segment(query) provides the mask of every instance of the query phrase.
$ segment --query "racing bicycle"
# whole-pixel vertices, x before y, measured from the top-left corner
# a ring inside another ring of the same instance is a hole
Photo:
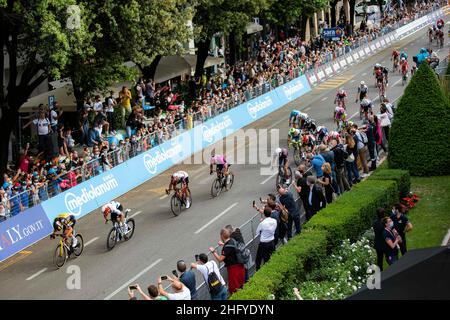
[[[62,233],[55,235],[61,237],[54,253],[53,262],[57,269],[63,267],[69,257],[69,253],[72,243],[68,244],[67,239]],[[76,237],[77,241],[77,245],[72,253],[76,257],[80,256],[84,249],[84,245],[83,238],[81,234],[77,234]]]
[[[186,196],[184,192],[183,192],[181,188],[175,187],[174,192],[172,196],[170,201],[171,209],[172,213],[176,216],[178,216],[181,212],[184,206],[185,208],[186,206]],[[192,206],[192,195],[190,190],[187,186],[188,193],[189,191],[191,204]]]
[[[278,167],[278,172],[276,180],[276,186],[280,185],[284,187],[288,187],[291,182],[292,175],[292,171],[290,167],[287,167],[287,176],[285,173],[284,166],[280,165]]]
[[[404,86],[406,84],[408,76],[408,72],[407,70],[403,72],[402,73],[402,85]]]
[[[124,211],[124,212],[127,228],[128,226],[128,231],[125,233],[117,220],[113,222],[113,226],[108,235],[107,242],[107,248],[108,250],[112,250],[118,242],[122,240],[127,241],[131,239],[134,233],[135,229],[135,222],[134,218],[126,219],[130,210],[131,209],[128,209]],[[108,220],[106,222],[110,221],[112,220]]]
[[[217,170],[217,176],[214,180],[211,187],[211,193],[212,197],[216,197],[220,194],[223,189],[227,189],[227,190],[231,189],[232,186],[234,182],[234,174],[230,171],[230,167],[231,165],[229,163],[228,168],[228,175],[226,178],[222,170]]]
[[[305,159],[305,155],[303,150],[302,149],[302,142],[299,138],[299,140],[291,140],[289,144],[289,148],[293,148],[293,156],[294,162],[298,167],[301,163],[303,159],[304,160]]]

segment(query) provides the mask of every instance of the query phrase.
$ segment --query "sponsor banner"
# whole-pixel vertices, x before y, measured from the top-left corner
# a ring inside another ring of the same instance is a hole
[[[305,75],[297,78],[274,90],[274,92],[278,97],[279,102],[271,102],[275,105],[271,107],[272,111],[267,111],[270,109],[266,109],[261,113],[256,116],[260,117],[262,115],[268,114],[274,110],[274,106],[277,110],[280,106],[276,105],[277,103],[283,105],[298,98],[306,93],[311,90],[311,89]]]
[[[347,63],[345,59],[346,58],[341,58],[339,61],[340,64],[342,68],[346,68],[347,67]]]
[[[317,84],[318,80],[315,74],[315,73],[308,72],[306,75],[308,79],[311,86],[315,86]]]
[[[346,59],[348,63],[349,64],[353,63],[353,59],[351,55],[348,55]]]
[[[379,41],[375,43],[376,48],[379,49],[381,46],[380,41]]]
[[[364,49],[365,54],[368,55],[371,53],[371,48],[370,50],[369,46],[366,46]]]
[[[341,67],[338,61],[334,61],[336,62],[333,62],[332,66],[334,71],[337,72],[339,71]]]
[[[333,74],[334,73],[332,68],[330,64],[329,63],[325,69],[325,73],[326,73],[328,77],[332,76]]]
[[[385,47],[387,43],[386,42],[384,38],[384,36],[380,41],[381,46]]]
[[[318,69],[317,74],[317,76],[320,82],[322,80],[325,78],[325,74],[323,70],[322,69]]]
[[[354,51],[352,55],[352,56],[355,61],[359,59],[359,51]]]
[[[370,48],[373,52],[376,51],[376,48],[374,44],[372,42],[370,45]]]
[[[0,261],[2,261],[49,235],[53,230],[52,224],[49,221],[41,205],[37,205],[7,220],[0,223]]]

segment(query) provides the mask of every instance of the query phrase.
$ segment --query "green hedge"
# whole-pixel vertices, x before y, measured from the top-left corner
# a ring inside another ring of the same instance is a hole
[[[284,296],[293,288],[294,284],[303,281],[307,273],[319,265],[322,259],[326,256],[345,239],[356,240],[370,227],[376,216],[376,210],[380,207],[389,207],[398,202],[400,197],[399,184],[403,186],[409,184],[405,174],[399,171],[385,173],[386,180],[382,178],[383,174],[379,174],[378,178],[361,182],[338,198],[333,204],[329,205],[314,216],[310,221],[305,224],[301,234],[292,238],[289,242],[274,253],[269,262],[264,265],[249,281],[244,287],[232,296],[230,300],[266,300],[272,293],[277,297]]]
[[[392,180],[396,181],[399,187],[400,195],[401,199],[409,194],[411,185],[410,175],[408,171],[404,170],[394,169],[386,169],[380,170],[378,169],[370,176],[368,180]]]
[[[394,180],[378,181],[371,181],[367,180],[353,187],[351,191],[344,194],[336,200],[334,204],[328,206],[313,217],[305,226],[304,230],[313,229],[321,229],[327,231],[328,248],[329,252],[340,244],[343,239],[357,240],[363,232],[369,228],[376,216],[376,210],[380,207],[389,207],[399,201],[399,192],[398,185]]]
[[[320,261],[326,257],[327,253],[327,246],[326,233],[321,230],[305,230],[299,235],[292,238],[288,243],[277,250],[272,256],[268,263],[264,264],[259,271],[253,275],[243,289],[235,293],[230,299],[233,300],[267,300],[272,293],[277,297],[282,296],[287,289],[292,289],[293,284],[300,279],[304,279],[305,275],[315,267],[320,266]]]

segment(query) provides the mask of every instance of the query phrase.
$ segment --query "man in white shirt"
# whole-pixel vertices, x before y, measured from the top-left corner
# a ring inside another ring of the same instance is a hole
[[[192,263],[191,266],[192,269],[197,269],[202,275],[205,281],[209,286],[208,276],[212,273],[214,273],[216,278],[220,283],[215,284],[214,293],[210,290],[211,300],[227,300],[228,294],[225,281],[221,275],[219,268],[217,264],[214,260],[208,261],[208,256],[203,253],[198,256],[198,260],[196,263]]]
[[[46,150],[49,139],[48,138],[48,134],[52,132],[50,120],[46,117],[46,114],[44,110],[40,110],[39,113],[38,118],[35,119],[31,121],[24,125],[22,129],[26,129],[32,123],[37,126],[38,142],[38,148],[39,152],[42,152]]]
[[[95,100],[96,98],[94,105],[94,110],[98,115],[98,113],[102,113],[103,111],[103,104],[101,100],[99,95],[96,95]]]
[[[117,105],[116,99],[114,97],[114,91],[111,90],[110,92],[110,96],[106,98],[107,106],[106,110],[107,120],[110,125],[109,128],[112,134],[114,134],[116,133],[114,117],[113,118],[114,113],[114,109]]]
[[[161,295],[166,297],[170,300],[191,300],[190,290],[175,277],[166,276],[168,280],[172,282],[171,284],[172,290],[173,288],[174,293],[169,293],[165,291],[162,285],[162,279],[161,276],[158,280],[158,289]]]
[[[256,270],[260,270],[259,269],[263,260],[265,264],[269,259],[275,249],[274,242],[275,237],[275,233],[277,226],[277,222],[275,218],[271,218],[272,210],[268,207],[264,209],[264,218],[258,226],[255,234],[260,236],[260,241],[258,247],[255,263],[256,265]]]

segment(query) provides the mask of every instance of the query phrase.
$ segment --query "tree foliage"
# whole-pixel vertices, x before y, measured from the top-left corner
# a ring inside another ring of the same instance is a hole
[[[388,158],[390,167],[410,170],[411,175],[420,176],[450,175],[450,159],[449,155],[450,145],[450,105],[443,92],[434,73],[427,63],[422,63],[406,89],[398,105],[397,111],[392,125],[389,143],[389,151]]]

